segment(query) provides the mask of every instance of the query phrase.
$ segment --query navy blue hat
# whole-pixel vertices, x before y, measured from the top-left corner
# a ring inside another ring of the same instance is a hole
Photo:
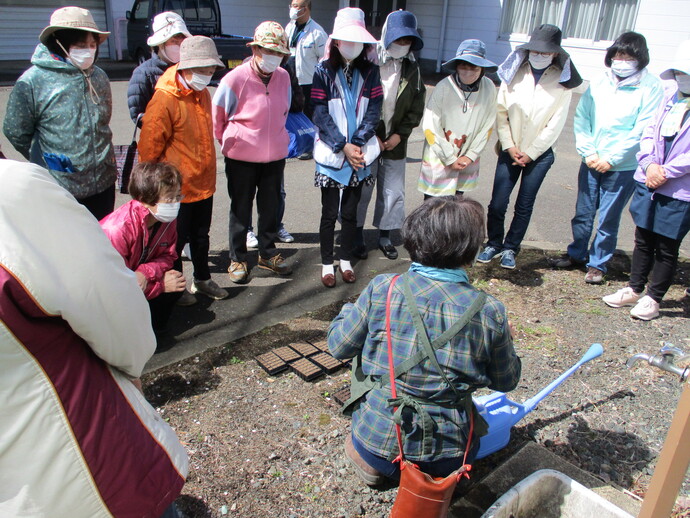
[[[488,74],[496,71],[498,67],[495,63],[485,59],[486,51],[485,45],[482,41],[475,39],[469,39],[462,42],[458,47],[455,57],[443,64],[445,68],[451,71],[455,71],[457,65],[457,61],[464,61],[476,66],[483,67]]]
[[[385,34],[383,44],[387,50],[391,43],[400,38],[407,37],[412,38],[411,50],[416,51],[423,48],[423,41],[417,30],[417,21],[415,15],[408,11],[398,10],[390,13],[387,18],[384,26],[385,30]]]

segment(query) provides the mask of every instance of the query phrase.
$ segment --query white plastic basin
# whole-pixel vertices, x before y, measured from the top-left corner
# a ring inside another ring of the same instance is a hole
[[[514,486],[502,496],[483,514],[481,518],[581,518],[585,517],[608,518],[635,518],[599,495],[560,472],[553,470],[546,469],[537,471]]]

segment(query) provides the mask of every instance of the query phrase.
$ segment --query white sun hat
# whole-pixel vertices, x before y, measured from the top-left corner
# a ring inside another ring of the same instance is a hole
[[[366,29],[364,12],[358,8],[347,7],[339,10],[335,18],[333,32],[330,36],[331,39],[352,42],[375,44],[377,41]]]
[[[187,38],[191,36],[182,17],[178,13],[167,11],[158,14],[154,17],[152,25],[153,33],[147,40],[147,44],[151,47],[155,47],[161,45],[177,34],[184,34]]]

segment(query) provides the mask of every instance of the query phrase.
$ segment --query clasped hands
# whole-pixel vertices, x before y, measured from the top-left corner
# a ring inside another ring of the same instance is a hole
[[[667,181],[667,177],[666,172],[664,168],[658,164],[650,164],[645,171],[646,175],[645,184],[648,188],[652,189],[656,189],[662,185]]]
[[[511,165],[516,165],[520,167],[524,167],[533,160],[525,153],[520,150],[515,146],[506,149],[513,161]]]
[[[600,173],[605,173],[609,172],[612,167],[610,163],[603,159],[599,158],[598,154],[594,154],[585,158],[585,162],[588,168],[596,171]]]
[[[168,293],[173,292],[179,292],[184,290],[186,286],[186,280],[181,272],[174,270],[167,270],[164,275],[164,292]],[[138,284],[142,291],[146,291],[148,284],[148,282],[144,274],[140,271],[135,271],[135,274]]]

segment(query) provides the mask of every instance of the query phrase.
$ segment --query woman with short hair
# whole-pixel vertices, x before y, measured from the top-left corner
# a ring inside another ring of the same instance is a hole
[[[112,211],[115,203],[115,183],[117,179],[117,170],[112,143],[112,133],[109,126],[112,110],[112,97],[109,80],[105,72],[94,64],[98,56],[98,47],[110,33],[99,29],[88,10],[71,6],[58,9],[52,13],[49,25],[42,32],[31,60],[32,65],[17,81],[9,96],[3,129],[5,135],[18,152],[33,163],[47,168],[59,184],[66,189],[99,220]]]
[[[476,454],[483,424],[472,404],[471,394],[478,388],[486,387],[504,392],[514,389],[520,379],[521,363],[514,350],[511,330],[505,307],[497,300],[472,286],[467,275],[484,238],[485,221],[482,206],[474,200],[452,196],[429,198],[407,217],[402,228],[404,246],[413,261],[410,268],[394,286],[390,298],[391,341],[396,365],[424,350],[420,336],[426,335],[432,344],[443,334],[443,339],[436,345],[435,356],[450,385],[423,354],[420,361],[398,375],[396,381],[398,396],[408,402],[401,405],[402,430],[405,456],[431,476],[444,477],[461,467],[470,437],[470,423],[473,418],[475,431],[467,457],[470,462]],[[394,274],[376,275],[354,304],[347,303],[331,324],[328,333],[328,346],[336,358],[354,358],[351,393],[353,397],[345,405],[344,411],[352,414],[352,433],[346,438],[345,451],[359,477],[371,486],[399,476],[399,466],[390,461],[398,453],[390,386],[375,383],[389,377],[386,329],[387,296]],[[424,329],[420,330],[414,322],[412,302],[418,308]],[[424,429],[433,431],[431,437],[426,436]]]
[[[574,120],[574,128],[577,150],[582,159],[578,177],[578,190],[575,215],[571,222],[573,238],[564,256],[554,263],[559,268],[586,266],[585,283],[600,284],[607,270],[606,265],[615,252],[621,215],[635,188],[634,173],[637,166],[636,155],[644,128],[648,125],[662,98],[663,93],[660,80],[648,72],[649,54],[644,36],[634,32],[626,32],[618,37],[606,53],[604,62],[607,69],[601,76],[592,82],[578,104]],[[594,239],[589,245],[596,216],[597,223]]]
[[[659,316],[660,304],[671,285],[676,271],[681,243],[690,230],[690,40],[686,40],[679,47],[671,68],[660,74],[666,94],[651,123],[644,131],[637,156],[639,166],[634,174],[635,190],[629,207],[636,227],[629,285],[603,298],[603,302],[612,307],[633,306],[629,315],[640,320],[650,320]]]

